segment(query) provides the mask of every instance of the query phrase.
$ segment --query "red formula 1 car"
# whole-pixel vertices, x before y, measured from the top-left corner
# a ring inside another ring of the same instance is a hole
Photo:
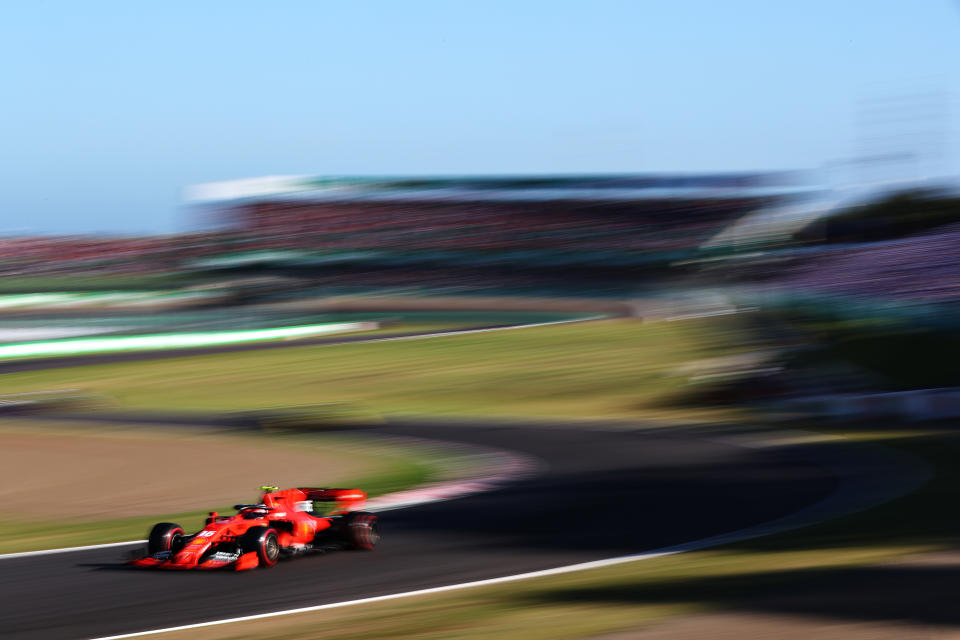
[[[280,491],[275,487],[260,487],[263,492],[261,503],[236,505],[237,514],[224,516],[211,511],[203,529],[192,535],[186,535],[182,527],[172,523],[159,523],[151,529],[145,556],[130,560],[134,566],[170,569],[214,569],[230,567],[239,570],[274,566],[281,557],[340,548],[373,550],[381,538],[377,518],[374,514],[356,510],[366,501],[366,493],[356,489],[328,488],[293,488]],[[334,510],[326,515],[315,515],[313,502],[333,502]]]

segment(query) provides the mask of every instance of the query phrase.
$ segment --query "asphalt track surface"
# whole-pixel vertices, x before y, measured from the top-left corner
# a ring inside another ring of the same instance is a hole
[[[126,549],[112,548],[0,560],[0,637],[53,640],[92,638],[382,595],[496,577],[655,549],[708,537],[776,519],[823,499],[835,489],[839,480],[804,452],[753,448],[703,438],[648,431],[580,429],[522,424],[423,423],[394,421],[375,432],[467,443],[526,453],[547,463],[540,473],[488,493],[380,514],[385,538],[375,552],[339,552],[289,560],[271,569],[246,572],[159,572],[130,569],[123,562]]]

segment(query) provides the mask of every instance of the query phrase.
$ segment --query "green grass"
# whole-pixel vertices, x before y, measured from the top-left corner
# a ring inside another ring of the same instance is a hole
[[[10,374],[4,375],[4,389],[9,392],[82,386],[83,391],[110,396],[122,407],[162,409],[234,410],[286,405],[352,402],[380,414],[618,418],[699,415],[695,410],[666,410],[659,400],[682,389],[686,379],[672,374],[676,363],[722,354],[730,350],[715,323],[695,321],[644,324],[634,321],[614,321],[556,326],[398,342],[292,348]]]

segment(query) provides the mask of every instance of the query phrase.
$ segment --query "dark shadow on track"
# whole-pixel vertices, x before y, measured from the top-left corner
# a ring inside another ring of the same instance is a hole
[[[956,606],[956,594],[960,588],[960,565],[932,566],[904,566],[891,564],[878,566],[748,573],[730,577],[721,577],[655,580],[588,589],[564,589],[546,590],[527,598],[522,604],[535,606],[547,603],[669,603],[698,602],[722,609],[755,613],[803,615],[843,620],[905,622],[960,627],[960,610]]]

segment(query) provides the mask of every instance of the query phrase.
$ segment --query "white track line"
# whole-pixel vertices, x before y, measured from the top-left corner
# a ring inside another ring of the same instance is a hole
[[[475,581],[353,600],[252,615],[133,633],[95,638],[90,640],[117,640],[163,633],[195,629],[237,622],[256,620],[293,614],[313,612],[342,607],[386,601],[401,598],[432,594],[561,574],[584,570],[610,566],[638,560],[670,555],[683,552],[682,551],[654,551],[633,555],[587,562],[555,568]]]
[[[592,321],[611,318],[611,315],[597,315],[571,319],[525,324],[477,329],[453,330],[424,334],[365,339],[344,343],[332,343],[335,344],[349,344],[411,340],[459,335],[531,328]]]
[[[0,560],[64,553],[99,549],[106,548],[132,545],[145,543],[146,539],[130,541],[107,543],[91,545],[72,547],[20,552],[0,554]]]

